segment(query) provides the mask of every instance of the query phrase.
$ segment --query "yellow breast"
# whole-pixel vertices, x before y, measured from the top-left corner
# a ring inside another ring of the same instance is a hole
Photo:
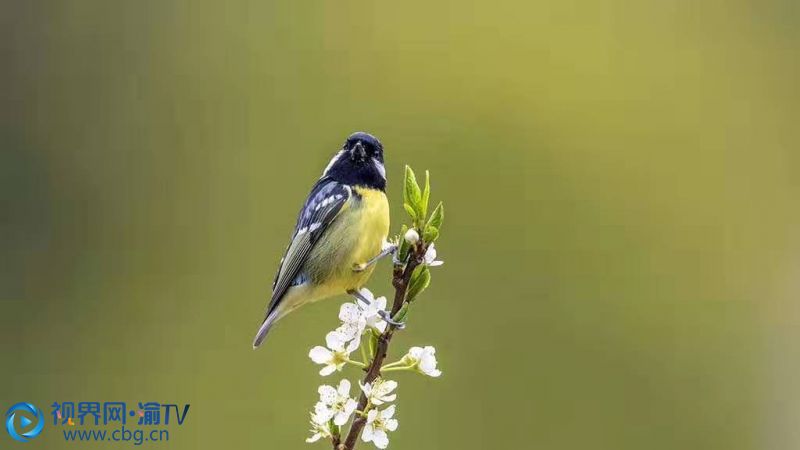
[[[351,289],[361,288],[368,280],[375,266],[373,266],[361,272],[352,271],[354,265],[365,263],[379,253],[389,231],[389,210],[388,201],[384,193],[378,190],[356,187],[350,201],[337,217],[312,251],[309,260],[308,270],[314,283],[325,291],[323,297],[339,294]]]
[[[381,251],[382,245],[387,238],[390,224],[390,219],[388,201],[385,194],[379,190],[357,187],[353,190],[362,198],[355,207],[360,209],[358,228],[360,241],[352,260],[357,263],[363,263],[375,256]]]

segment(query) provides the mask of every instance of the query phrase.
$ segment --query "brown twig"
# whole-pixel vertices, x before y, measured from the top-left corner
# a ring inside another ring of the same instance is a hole
[[[392,283],[395,289],[395,295],[391,312],[393,318],[403,306],[412,273],[423,260],[427,246],[421,240],[410,249],[410,256],[408,262],[405,266],[395,266]],[[379,336],[374,358],[371,363],[366,369],[366,376],[361,384],[372,383],[380,374],[380,370],[387,355],[389,344],[396,328],[390,324],[383,334]],[[334,444],[334,450],[353,450],[357,440],[363,428],[366,424],[366,418],[358,415],[353,421],[344,443]],[[359,399],[357,410],[363,411],[368,401],[366,395],[362,392]]]

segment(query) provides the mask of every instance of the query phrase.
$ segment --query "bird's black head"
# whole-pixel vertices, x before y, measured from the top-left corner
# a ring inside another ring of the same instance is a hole
[[[386,182],[383,153],[383,146],[377,138],[367,133],[357,132],[349,136],[341,149],[333,158],[326,169],[323,175],[342,183],[350,185],[359,185],[381,190],[385,190]]]

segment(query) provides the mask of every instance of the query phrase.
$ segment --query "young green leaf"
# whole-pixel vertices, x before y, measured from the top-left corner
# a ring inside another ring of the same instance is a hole
[[[404,203],[410,205],[413,209],[415,213],[415,219],[420,218],[422,210],[420,206],[422,195],[413,170],[408,166],[406,166],[405,171],[404,194]]]
[[[409,308],[409,303],[406,302],[397,313],[391,318],[396,322],[403,322],[404,320],[407,316]]]
[[[427,288],[430,283],[431,279],[430,271],[426,265],[420,265],[415,270],[411,278],[406,296],[406,301],[411,302],[422,292]]]
[[[403,204],[404,208],[409,215],[411,217],[412,221],[416,221],[417,215],[415,210],[410,204],[406,203]]]
[[[401,228],[399,247],[397,257],[397,261],[405,261],[407,257],[410,248],[410,244],[403,238],[408,230],[408,228],[404,223]]]
[[[437,229],[437,231],[441,229],[444,217],[443,206],[442,202],[440,202],[436,207],[432,213],[430,218],[427,223],[427,227],[433,227]]]
[[[421,208],[420,220],[421,224],[426,219],[430,195],[430,177],[429,172],[427,169],[425,172],[425,184],[423,190],[420,204]]]
[[[428,225],[425,230],[423,234],[423,240],[427,243],[431,243],[435,241],[438,237],[439,236],[439,232],[437,228],[433,226],[429,225]]]
[[[376,350],[378,346],[378,342],[380,333],[376,330],[372,328],[370,335],[368,339],[369,353],[371,358],[374,358],[375,354],[375,350]]]

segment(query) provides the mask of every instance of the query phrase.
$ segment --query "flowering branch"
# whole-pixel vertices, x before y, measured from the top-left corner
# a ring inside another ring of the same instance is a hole
[[[443,219],[443,207],[440,202],[427,219],[427,211],[430,189],[429,176],[426,171],[425,189],[420,189],[412,170],[406,166],[404,189],[404,207],[413,221],[411,228],[404,225],[396,241],[397,247],[391,281],[395,291],[389,319],[383,320],[387,301],[385,297],[375,298],[369,290],[363,288],[359,293],[365,302],[346,303],[340,308],[339,318],[343,324],[326,336],[327,347],[317,346],[310,351],[309,356],[314,362],[325,366],[319,372],[324,376],[340,370],[348,364],[361,368],[367,373],[359,384],[362,391],[357,401],[350,397],[350,381],[342,379],[337,388],[325,385],[319,387],[320,400],[311,414],[312,435],[306,442],[314,442],[322,438],[330,438],[334,450],[353,450],[360,435],[364,442],[372,442],[380,449],[385,449],[389,442],[387,432],[397,429],[398,421],[394,418],[395,404],[380,410],[379,406],[395,401],[397,382],[382,378],[382,372],[409,370],[433,377],[440,376],[433,347],[412,347],[401,360],[384,365],[392,338],[397,330],[403,329],[397,325],[406,319],[410,305],[429,285],[431,277],[429,268],[443,264],[436,257],[434,242],[438,237]],[[360,347],[362,362],[350,359],[350,354]],[[352,415],[352,424],[345,437],[340,428],[349,421]]]
[[[392,283],[395,289],[395,295],[391,313],[394,318],[403,306],[411,277],[415,269],[423,260],[427,246],[420,240],[415,245],[407,263],[404,269],[401,265],[396,264],[393,271],[393,278]],[[396,329],[394,325],[389,325],[384,333],[380,335],[374,357],[364,378],[363,385],[371,384],[381,373],[381,368],[388,352],[389,345]],[[355,446],[356,441],[365,425],[367,419],[363,417],[355,418],[344,443],[334,447],[334,450],[352,450]],[[368,401],[367,395],[362,391],[358,404],[357,409],[364,410]]]

